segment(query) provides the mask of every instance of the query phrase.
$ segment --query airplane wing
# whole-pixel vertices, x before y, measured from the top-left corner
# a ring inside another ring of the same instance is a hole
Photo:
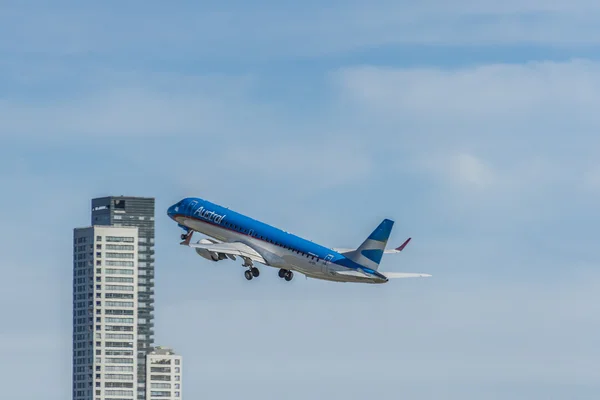
[[[383,252],[386,254],[398,253],[400,252],[406,247],[411,240],[410,236],[403,244],[393,249],[388,249]],[[333,250],[343,255],[343,254],[351,252],[356,250],[357,249],[339,248],[333,248]]]
[[[247,257],[253,261],[261,263],[266,265],[267,263],[263,257],[251,247],[241,242],[223,242],[219,243],[192,243],[186,244],[190,247],[198,249],[204,249],[211,252],[243,257]]]

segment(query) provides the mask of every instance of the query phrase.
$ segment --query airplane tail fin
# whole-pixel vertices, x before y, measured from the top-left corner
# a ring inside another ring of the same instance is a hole
[[[346,257],[362,266],[376,270],[377,270],[385,250],[394,222],[394,221],[385,218],[379,225],[361,245],[355,250],[345,254]]]

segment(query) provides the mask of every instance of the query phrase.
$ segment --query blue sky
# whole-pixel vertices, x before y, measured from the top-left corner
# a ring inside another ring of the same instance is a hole
[[[597,399],[600,389],[598,232],[600,188],[600,116],[600,5],[594,1],[419,1],[368,1],[273,2],[115,2],[3,2],[0,6],[0,235],[0,318],[0,354],[10,361],[0,371],[7,382],[5,398],[61,400],[70,397],[71,229],[88,224],[91,197],[123,194],[157,197],[156,343],[173,347],[185,357],[184,393],[187,398],[252,399],[363,398],[530,399]],[[178,230],[165,215],[167,206],[188,195],[206,198],[331,247],[357,246],[384,217],[396,220],[391,245],[414,237],[404,253],[384,258],[381,270],[432,273],[433,278],[395,282],[379,286],[339,284],[297,278],[287,284],[266,266],[260,278],[247,283],[237,262],[211,263],[178,246]]]

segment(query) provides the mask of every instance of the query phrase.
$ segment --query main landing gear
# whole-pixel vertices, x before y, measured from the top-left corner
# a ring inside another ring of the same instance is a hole
[[[289,270],[281,269],[280,269],[278,273],[278,274],[280,278],[284,278],[287,281],[291,281],[293,277],[293,272]]]
[[[259,272],[258,268],[254,267],[251,259],[244,257],[244,264],[241,266],[250,268],[244,272],[244,275],[247,280],[251,280],[255,277],[258,277],[260,274],[260,270]]]
[[[247,280],[251,280],[255,277],[257,277],[261,274],[260,273],[257,267],[251,267],[250,269],[245,271],[244,273],[245,277]]]

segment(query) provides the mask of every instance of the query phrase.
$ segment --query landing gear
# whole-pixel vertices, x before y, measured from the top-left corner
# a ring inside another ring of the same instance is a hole
[[[259,269],[253,266],[253,262],[250,258],[244,257],[243,259],[245,263],[241,266],[249,268],[244,273],[245,276],[247,280],[250,280],[260,275],[260,273]]]
[[[258,277],[260,274],[259,269],[255,267],[251,267],[251,268],[245,271],[244,274],[244,275],[247,280],[251,280],[255,277]]]
[[[244,273],[245,277],[247,280],[251,280],[253,279],[253,275],[250,270],[246,270]]]
[[[189,245],[191,239],[194,231],[188,229],[183,233],[180,235],[182,242],[179,244],[184,245]]]
[[[293,272],[289,270],[281,269],[280,269],[278,273],[278,274],[280,278],[284,278],[287,281],[291,281],[293,278]]]

